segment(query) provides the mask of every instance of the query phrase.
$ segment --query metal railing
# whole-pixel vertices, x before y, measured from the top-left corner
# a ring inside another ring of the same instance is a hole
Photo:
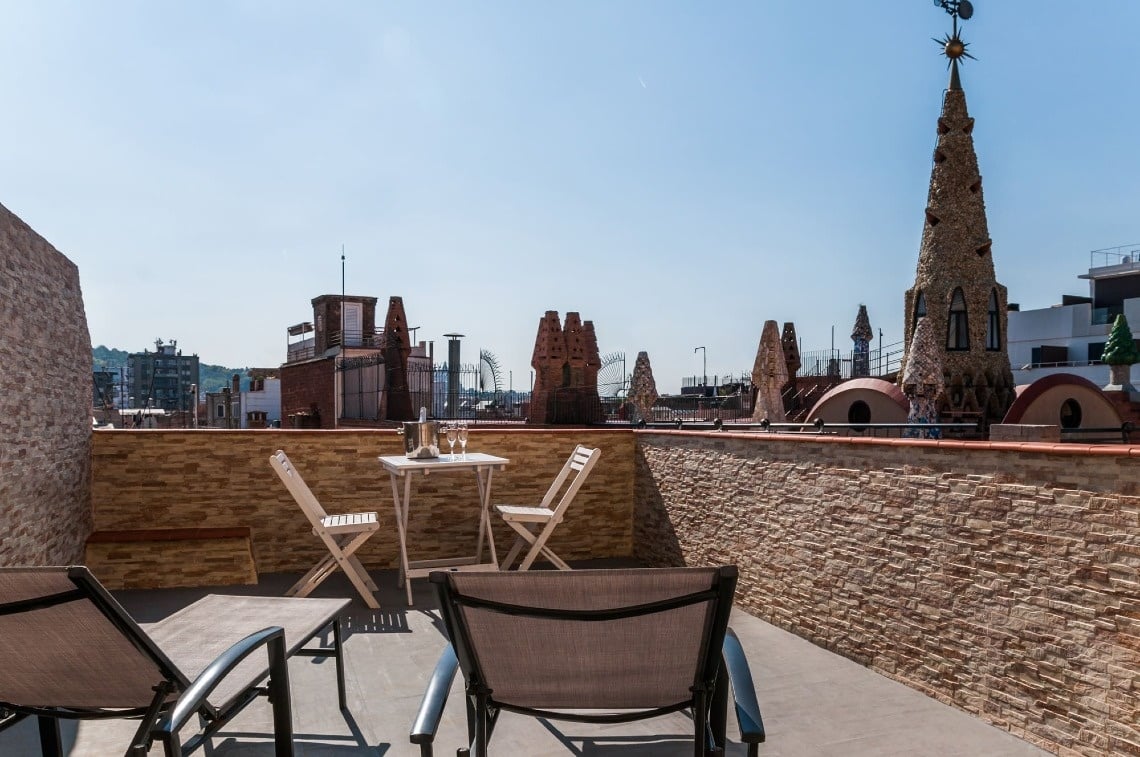
[[[869,350],[862,358],[852,350],[844,352],[837,349],[818,350],[801,353],[801,366],[797,373],[797,377],[817,376],[832,376],[843,379],[848,379],[862,376],[873,377],[882,377],[898,372],[904,353],[904,343],[900,341],[892,344]],[[855,370],[859,365],[867,366],[864,372]]]
[[[1135,268],[1140,266],[1140,244],[1129,244],[1095,250],[1090,252],[1090,268],[1110,267],[1121,265],[1125,265]]]
[[[446,364],[433,367],[410,365],[406,373],[408,395],[413,413],[422,407],[427,409],[428,417],[435,420],[462,420],[474,423],[516,423],[524,420],[529,402],[529,392],[517,392],[485,387],[486,377],[475,365],[462,365],[452,369]],[[341,418],[348,420],[385,421],[392,380],[382,354],[356,357],[337,358],[336,369],[341,378]]]
[[[836,349],[815,350],[801,353],[799,370],[795,373],[797,377],[816,377],[829,376],[844,380],[861,376],[876,377],[888,376],[898,372],[905,352],[905,343],[901,341],[871,348],[861,356],[853,350],[843,351]],[[699,393],[693,391],[705,387],[707,396],[730,394],[742,387],[751,387],[751,372],[741,372],[737,374],[702,376],[686,376],[681,379],[682,394]],[[863,366],[863,370],[855,369]]]

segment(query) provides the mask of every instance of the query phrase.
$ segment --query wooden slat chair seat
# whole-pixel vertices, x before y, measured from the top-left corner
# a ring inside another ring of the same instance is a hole
[[[314,533],[326,547],[328,554],[300,579],[286,592],[287,596],[305,597],[338,569],[342,570],[368,606],[377,610],[380,606],[373,593],[379,589],[354,553],[379,529],[376,512],[365,512],[328,515],[302,478],[284,451],[278,450],[268,458],[271,466],[307,517]]]
[[[524,506],[505,504],[494,505],[496,512],[517,534],[516,540],[500,565],[500,570],[508,570],[522,550],[530,545],[519,566],[519,570],[528,570],[539,556],[545,557],[561,570],[570,570],[569,566],[546,544],[557,526],[562,521],[566,510],[575,497],[600,456],[601,450],[578,445],[569,457],[538,506]]]

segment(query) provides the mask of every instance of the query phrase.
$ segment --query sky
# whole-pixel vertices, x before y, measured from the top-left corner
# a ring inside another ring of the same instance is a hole
[[[949,72],[934,38],[950,32],[951,18],[930,0],[679,2],[668,0],[425,2],[249,0],[223,2],[0,0],[0,201],[78,265],[92,343],[139,352],[161,338],[213,365],[273,367],[285,362],[288,326],[312,319],[311,298],[342,291],[352,295],[377,297],[380,321],[390,296],[402,296],[410,327],[445,356],[447,332],[462,332],[462,362],[495,353],[507,388],[528,389],[537,323],[548,309],[593,321],[602,355],[648,353],[659,392],[678,392],[683,377],[749,373],[765,321],[794,322],[803,350],[849,349],[860,303],[887,347],[902,339],[904,293],[914,282],[939,111]],[[1136,58],[1140,3],[1128,1],[977,0],[962,33],[974,57],[961,70],[981,169],[997,278],[1023,310],[1051,306],[1065,293],[1086,294],[1090,250],[1140,242],[1140,85]]]

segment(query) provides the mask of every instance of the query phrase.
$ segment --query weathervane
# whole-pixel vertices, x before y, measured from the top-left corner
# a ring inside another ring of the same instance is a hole
[[[932,38],[935,42],[943,47],[943,52],[949,60],[948,67],[952,65],[956,69],[958,60],[963,57],[975,59],[967,50],[968,44],[960,38],[958,23],[959,19],[965,21],[971,18],[974,10],[972,3],[968,0],[934,0],[934,4],[947,12],[953,18],[953,29],[951,34],[945,35],[942,39]]]

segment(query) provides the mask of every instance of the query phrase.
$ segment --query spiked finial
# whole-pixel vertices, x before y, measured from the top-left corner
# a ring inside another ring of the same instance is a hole
[[[958,21],[971,19],[973,12],[973,6],[969,0],[934,0],[934,4],[947,12],[953,18],[953,25],[952,32],[941,38],[931,38],[942,47],[942,51],[948,60],[948,66],[951,71],[950,90],[961,90],[958,67],[959,61],[964,58],[976,59],[968,51],[968,43],[962,40],[959,32]]]

